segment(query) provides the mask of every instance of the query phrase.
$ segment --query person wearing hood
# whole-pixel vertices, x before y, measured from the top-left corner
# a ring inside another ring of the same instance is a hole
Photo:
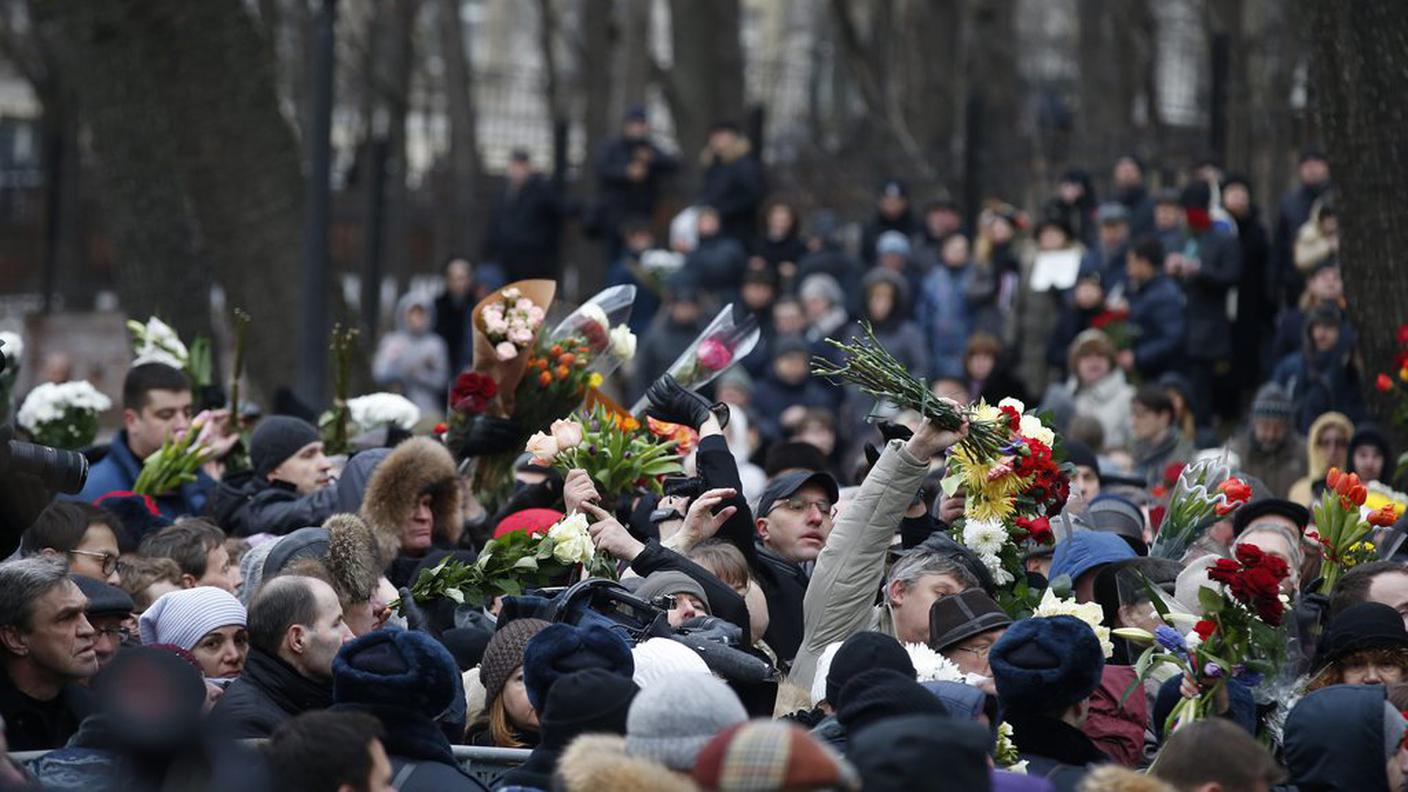
[[[755,233],[758,211],[765,192],[764,178],[759,161],[750,141],[733,121],[717,121],[710,128],[707,147],[701,155],[701,163],[704,169],[695,205],[712,207],[718,211],[721,235],[735,240],[746,248],[751,242]]]
[[[1345,471],[1349,464],[1348,448],[1354,433],[1354,424],[1345,414],[1331,411],[1321,414],[1310,426],[1307,436],[1306,466],[1307,475],[1294,483],[1289,491],[1288,500],[1308,507],[1323,492],[1325,476],[1331,466]]]
[[[426,415],[440,414],[444,409],[445,394],[450,376],[448,349],[443,338],[433,332],[434,319],[431,301],[413,291],[402,297],[397,306],[396,329],[380,338],[372,363],[372,376],[377,386],[402,393]]]
[[[1272,378],[1287,389],[1296,405],[1298,429],[1307,430],[1316,417],[1331,411],[1343,413],[1352,421],[1363,420],[1367,411],[1360,383],[1360,371],[1354,359],[1354,349],[1342,336],[1343,314],[1332,305],[1321,305],[1312,310],[1307,321],[1302,351],[1286,356],[1277,365]]]
[[[1028,761],[1028,774],[1048,779],[1062,792],[1073,792],[1090,767],[1110,761],[1081,730],[1089,714],[1090,697],[1100,683],[1105,664],[1101,644],[1089,626],[1073,616],[1030,618],[1014,623],[992,648],[989,657],[1004,718],[1013,727],[1013,739],[1021,759]]]
[[[1134,389],[1128,382],[1124,371],[1116,365],[1116,349],[1101,329],[1091,328],[1078,335],[1071,345],[1068,357],[1069,378],[1065,386],[1073,401],[1076,415],[1088,416],[1099,421],[1103,430],[1106,448],[1122,448],[1128,443],[1131,420],[1130,413]]]
[[[974,273],[967,236],[955,232],[944,240],[941,246],[938,264],[924,277],[917,305],[916,317],[930,352],[930,365],[925,368],[934,376],[963,377],[963,358],[967,342],[973,330],[973,318],[968,298]]]
[[[1393,471],[1392,465],[1396,459],[1392,452],[1387,436],[1372,424],[1359,424],[1350,442],[1347,456],[1348,464],[1346,472],[1357,474],[1366,484],[1372,482],[1391,483]]]
[[[924,381],[929,380],[930,360],[924,336],[918,325],[910,319],[911,296],[906,278],[889,270],[876,268],[863,279],[864,321],[869,323],[881,347],[888,351],[915,377]],[[850,436],[858,438],[865,434],[867,418],[876,407],[875,399],[852,386],[847,386],[843,412]],[[861,324],[857,322],[836,338],[862,337],[863,333]]]
[[[1331,258],[1321,262],[1309,275],[1302,293],[1296,303],[1280,311],[1276,318],[1275,327],[1267,370],[1273,370],[1279,361],[1302,350],[1305,345],[1306,325],[1312,312],[1321,306],[1328,305],[1338,309],[1344,314],[1348,306],[1344,293],[1342,272],[1338,259]],[[1357,331],[1346,313],[1341,324],[1340,333],[1341,342],[1351,349],[1357,346]]]
[[[876,264],[880,254],[877,244],[883,234],[890,231],[898,232],[907,239],[912,238],[919,229],[919,224],[911,206],[906,185],[897,179],[889,179],[882,184],[876,199],[876,211],[871,220],[864,225],[861,242],[861,255],[868,266]]]
[[[1231,440],[1228,446],[1240,461],[1240,471],[1261,480],[1274,497],[1285,498],[1296,481],[1306,475],[1306,439],[1292,426],[1294,406],[1286,390],[1274,381],[1258,388],[1251,406],[1250,425]]]
[[[1283,737],[1283,751],[1290,782],[1300,792],[1397,792],[1403,788],[1408,771],[1408,750],[1402,742],[1408,723],[1400,712],[1387,701],[1385,688],[1380,685],[1337,685],[1311,693],[1294,706],[1286,719]]]
[[[1112,174],[1115,190],[1114,199],[1124,206],[1129,212],[1132,236],[1138,237],[1153,231],[1154,204],[1145,182],[1143,162],[1134,154],[1124,154],[1115,161]]]
[[[434,790],[479,791],[485,787],[462,769],[451,752],[451,744],[436,721],[462,695],[457,664],[447,649],[432,637],[418,631],[378,630],[346,643],[332,663],[333,711],[365,712],[379,719],[385,731],[383,742],[399,792],[417,792]]]
[[[377,467],[367,486],[359,514],[375,535],[382,563],[389,565],[385,575],[397,589],[411,584],[414,569],[432,548],[455,548],[463,532],[463,518],[460,507],[460,486],[454,460],[444,446],[428,438],[412,438],[393,449]]]

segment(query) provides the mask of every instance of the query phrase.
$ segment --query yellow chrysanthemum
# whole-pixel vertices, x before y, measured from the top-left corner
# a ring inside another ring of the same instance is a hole
[[[588,387],[595,388],[600,387],[604,380],[604,378],[602,374],[598,372],[591,372],[586,379],[586,383]]]

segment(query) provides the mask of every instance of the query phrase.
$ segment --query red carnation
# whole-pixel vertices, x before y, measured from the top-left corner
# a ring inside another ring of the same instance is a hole
[[[1030,539],[1039,544],[1051,544],[1054,538],[1049,519],[1044,517],[1030,518],[1020,517],[1015,520],[1016,525],[1026,531]]]
[[[1009,405],[999,407],[1000,412],[1004,414],[1007,418],[1010,431],[1016,434],[1020,433],[1020,427],[1021,415],[1015,408]]]

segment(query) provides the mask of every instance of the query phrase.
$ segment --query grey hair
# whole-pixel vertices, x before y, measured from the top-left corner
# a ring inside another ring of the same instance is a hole
[[[939,574],[949,575],[968,588],[978,588],[979,582],[973,574],[950,553],[942,552],[926,549],[916,549],[902,555],[891,567],[887,580],[887,600],[889,589],[898,581],[907,589],[914,584],[924,575]]]
[[[16,627],[27,632],[32,628],[34,602],[56,587],[68,580],[68,567],[61,559],[41,555],[0,563],[0,627]]]
[[[1252,524],[1246,528],[1235,538],[1233,546],[1245,542],[1250,536],[1260,533],[1272,533],[1284,539],[1290,549],[1292,557],[1290,561],[1292,581],[1299,579],[1299,571],[1304,559],[1304,552],[1301,544],[1302,537],[1287,527],[1277,523],[1263,522]]]

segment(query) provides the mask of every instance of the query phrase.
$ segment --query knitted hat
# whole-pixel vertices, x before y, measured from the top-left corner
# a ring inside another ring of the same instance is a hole
[[[103,616],[130,615],[135,607],[133,600],[125,591],[102,581],[80,575],[70,575],[73,581],[88,600],[84,613],[89,616]]]
[[[1329,665],[1356,652],[1368,650],[1408,650],[1408,632],[1404,626],[1402,618],[1394,608],[1378,602],[1363,602],[1347,608],[1331,620],[1319,645],[1319,653],[1315,660],[1314,667],[1317,673]]]
[[[541,710],[549,690],[557,678],[568,673],[594,668],[604,669],[628,678],[634,674],[634,664],[629,645],[621,636],[605,627],[595,625],[582,627],[556,622],[533,636],[523,652],[524,683],[529,701],[535,709]]]
[[[750,721],[726,729],[715,736],[700,752],[693,773],[693,778],[703,789],[724,792],[742,792],[754,790],[860,790],[860,778],[853,767],[832,750],[795,725],[778,721]]]
[[[256,476],[261,479],[305,446],[320,439],[317,429],[306,421],[295,417],[283,415],[272,415],[261,420],[251,436],[249,453],[251,465]]]
[[[1289,420],[1294,415],[1294,404],[1284,387],[1275,382],[1270,382],[1261,386],[1256,392],[1251,408],[1252,418],[1272,418]]]
[[[1105,662],[1100,642],[1087,624],[1075,617],[1060,616],[1025,619],[1014,623],[990,650],[989,661],[1000,702],[1005,709],[1034,713],[1047,713],[1064,709],[1089,697],[1100,682]]]
[[[102,508],[115,516],[119,521],[126,539],[133,544],[133,550],[147,535],[157,533],[163,528],[173,524],[172,520],[162,515],[150,496],[137,494],[123,490],[119,490],[106,493],[94,501],[94,505]],[[120,544],[124,537],[118,536]]]
[[[219,628],[231,625],[246,626],[246,609],[234,596],[225,590],[209,586],[200,586],[166,593],[157,599],[139,618],[139,632],[143,644],[173,644],[189,651],[207,634]]]
[[[580,734],[595,733],[625,735],[630,706],[640,689],[630,680],[602,669],[589,669],[564,675],[552,686],[539,719],[542,745],[550,749],[562,749]]]
[[[950,718],[925,715],[913,715],[883,720],[851,739],[848,749],[864,782],[865,792],[909,792],[922,789],[948,789],[987,792],[992,784],[988,763],[988,750],[992,740],[991,733],[976,723]],[[1052,788],[1048,784],[1030,789]]]
[[[530,536],[545,533],[554,525],[564,518],[563,512],[546,508],[532,508],[513,512],[502,518],[497,524],[493,533],[493,538],[499,538],[507,534],[517,531],[522,531]]]
[[[515,669],[523,665],[525,648],[533,637],[550,625],[542,619],[520,618],[501,625],[489,641],[480,663],[480,679],[486,691],[486,704],[491,704],[496,700]]]
[[[1053,580],[1062,575],[1068,575],[1073,583],[1085,573],[1098,566],[1135,557],[1135,552],[1123,538],[1114,534],[1094,531],[1077,531],[1064,541],[1058,543],[1055,549],[1048,579]]]
[[[841,691],[853,677],[869,669],[889,669],[915,679],[916,672],[910,656],[896,639],[884,633],[867,631],[854,634],[844,641],[833,657],[826,675],[826,698],[834,707]]]
[[[990,631],[1007,627],[1013,622],[996,602],[979,589],[970,589],[959,594],[940,598],[931,605],[929,617],[930,623],[930,635],[929,646],[939,653],[971,637]]]
[[[257,544],[251,542],[252,546],[243,556],[240,561],[241,583],[239,590],[239,598],[246,608],[250,605],[262,585],[264,564],[268,556],[281,537],[271,537],[266,536],[266,540]]]
[[[650,760],[682,773],[691,771],[701,750],[721,730],[746,721],[748,716],[738,696],[723,682],[707,674],[683,674],[662,681],[637,695],[630,708],[627,724],[626,745],[628,755]]]
[[[338,704],[376,705],[399,710],[408,710],[435,719],[449,709],[459,691],[459,670],[448,650],[428,634],[416,631],[382,629],[365,634],[344,645],[332,662],[333,700]]]
[[[890,718],[907,715],[947,715],[948,711],[941,701],[912,677],[890,669],[876,668],[857,675],[842,688],[835,701],[837,721],[846,729],[847,734],[853,736],[875,723]]]
[[[649,602],[660,596],[683,594],[693,595],[712,612],[707,595],[701,584],[683,572],[676,570],[660,570],[647,576],[634,592],[636,596]]]
[[[643,690],[654,686],[664,679],[686,673],[709,673],[709,667],[700,655],[684,644],[669,638],[655,637],[638,644],[631,650],[635,668],[633,676],[634,682]]]

